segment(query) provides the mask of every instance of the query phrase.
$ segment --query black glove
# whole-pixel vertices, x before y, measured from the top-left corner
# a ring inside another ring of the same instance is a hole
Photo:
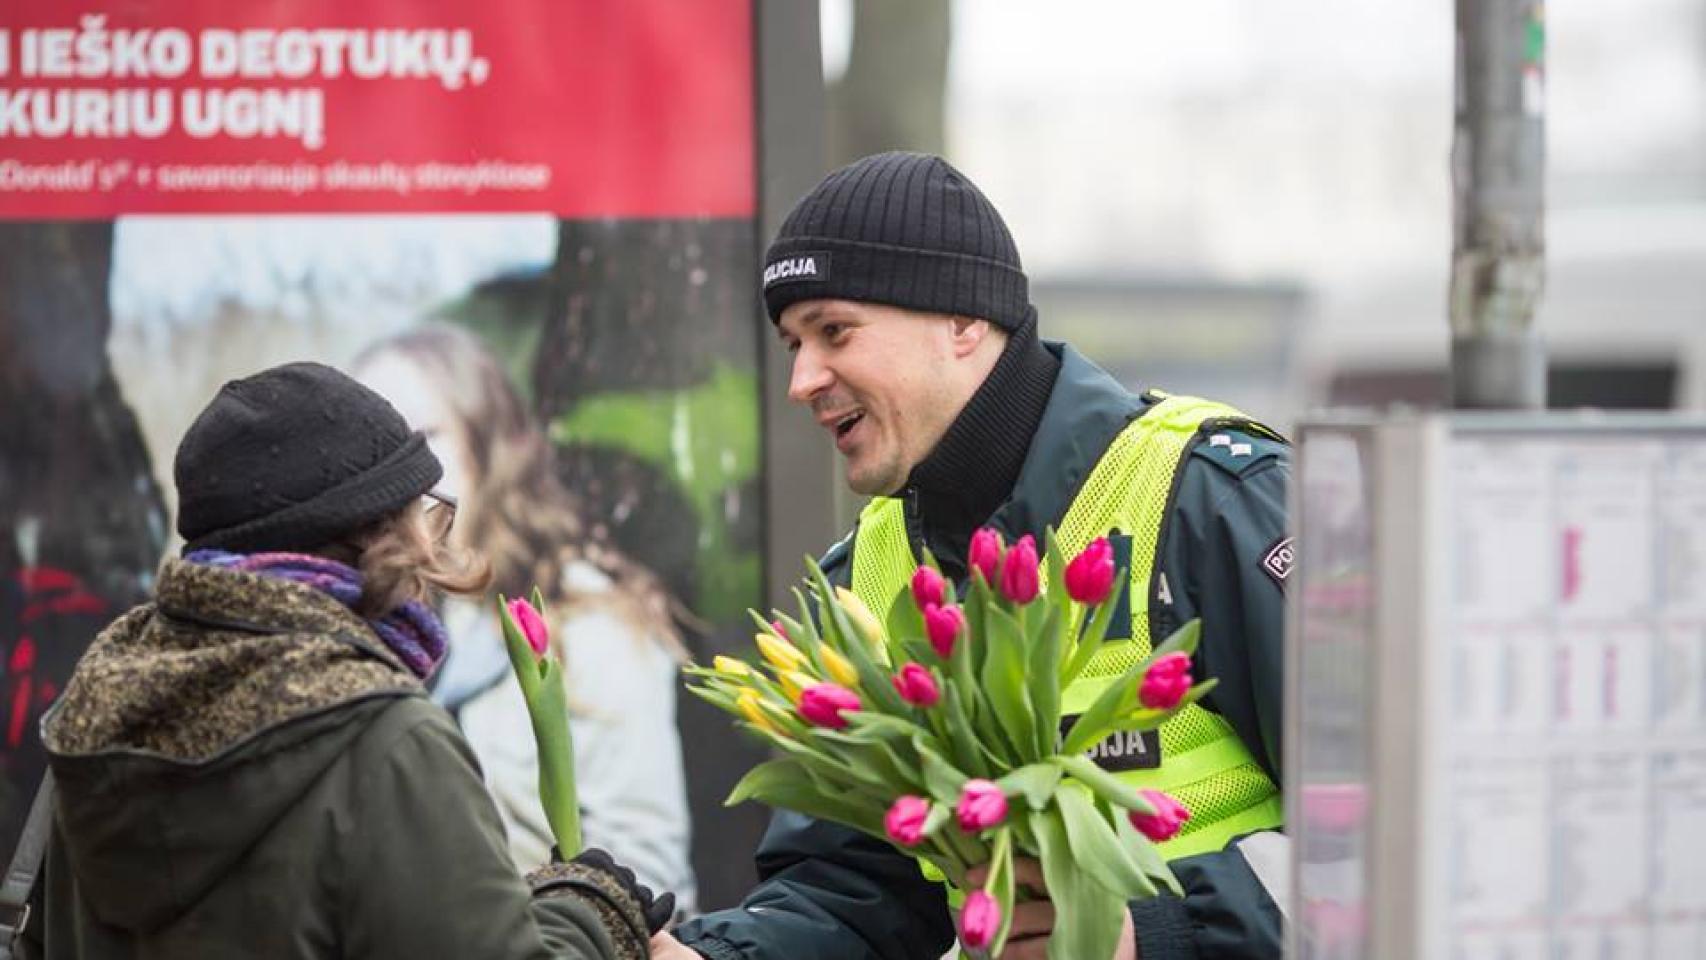
[[[615,878],[624,889],[633,896],[639,904],[650,934],[655,934],[664,928],[674,916],[676,899],[672,891],[656,895],[647,887],[639,883],[633,871],[619,863],[606,851],[596,848],[589,848],[573,858],[573,862],[582,866],[598,870]],[[552,853],[553,862],[561,862],[559,851],[553,846]]]

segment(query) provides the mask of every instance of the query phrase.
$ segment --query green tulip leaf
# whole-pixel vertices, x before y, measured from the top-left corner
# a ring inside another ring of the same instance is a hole
[[[765,762],[755,767],[737,783],[724,804],[728,807],[750,799],[772,806],[797,811],[815,817],[847,825],[879,837],[885,837],[881,815],[868,805],[852,799],[823,792],[816,788],[804,764],[794,759],[779,759]]]
[[[924,744],[918,744],[924,784],[933,799],[937,802],[952,807],[957,804],[962,787],[969,778],[952,764]]]
[[[1050,604],[1042,624],[1027,640],[1029,646],[1026,685],[1034,717],[1032,724],[1034,756],[1041,757],[1054,752],[1059,736],[1061,691],[1059,675],[1061,654],[1059,625],[1061,618],[1061,607]]]
[[[986,621],[988,653],[982,671],[983,690],[1003,731],[1017,754],[1012,759],[1021,762],[1040,759],[1042,752],[1036,749],[1036,721],[1027,689],[1024,637],[1018,620],[1005,610],[991,609]]]
[[[1097,765],[1082,753],[1061,758],[1059,763],[1063,770],[1111,805],[1146,814],[1155,814],[1154,809],[1142,796],[1138,789]]]
[[[1035,812],[1046,808],[1062,775],[1061,767],[1055,763],[1039,762],[1020,767],[995,781],[1007,797],[1023,796],[1028,806]]]
[[[1074,860],[1087,875],[1109,892],[1125,899],[1154,897],[1156,888],[1119,841],[1115,830],[1084,787],[1069,782],[1056,794]]]
[[[1072,846],[1058,807],[1047,811],[1030,813],[1027,821],[1036,840],[1045,879],[1056,913],[1054,929],[1047,944],[1050,960],[1078,960],[1113,956],[1123,927],[1125,898],[1108,891],[1074,863]]]
[[[1114,821],[1115,829],[1121,843],[1144,874],[1159,887],[1164,887],[1177,896],[1184,896],[1182,888],[1160,852],[1158,847],[1131,824],[1128,816],[1116,816]]]

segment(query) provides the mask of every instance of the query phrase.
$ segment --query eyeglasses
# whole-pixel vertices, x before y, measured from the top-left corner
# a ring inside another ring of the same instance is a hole
[[[438,491],[429,491],[422,496],[422,517],[431,536],[438,542],[443,543],[448,537],[454,524],[458,502],[454,496]]]

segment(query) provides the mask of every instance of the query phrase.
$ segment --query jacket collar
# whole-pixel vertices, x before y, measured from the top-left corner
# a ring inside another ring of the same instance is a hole
[[[1058,525],[1088,476],[1119,432],[1148,409],[1149,403],[1120,385],[1113,377],[1065,343],[1043,341],[1043,347],[1060,359],[1060,371],[1009,498],[984,523],[998,530],[1009,543],[1028,532],[1039,536],[1045,526]]]

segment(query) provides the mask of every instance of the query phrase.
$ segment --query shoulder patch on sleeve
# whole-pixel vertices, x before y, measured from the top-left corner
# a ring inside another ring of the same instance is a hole
[[[1283,442],[1230,428],[1211,431],[1204,440],[1195,445],[1192,456],[1209,462],[1234,476],[1241,476],[1259,466],[1289,457],[1289,449]]]
[[[1264,553],[1260,562],[1261,569],[1283,590],[1296,561],[1296,550],[1293,536],[1285,536],[1273,543]]]

